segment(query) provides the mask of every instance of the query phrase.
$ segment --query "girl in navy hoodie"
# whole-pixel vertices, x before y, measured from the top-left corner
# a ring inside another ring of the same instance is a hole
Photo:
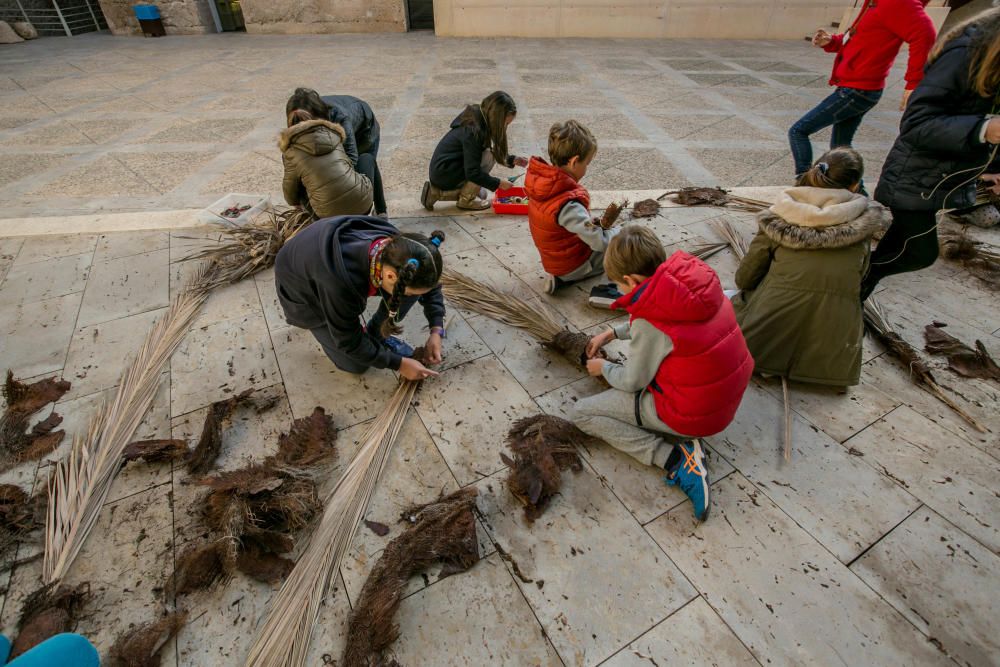
[[[336,367],[358,375],[371,367],[398,370],[405,379],[418,380],[437,374],[412,357],[414,348],[394,336],[402,331],[399,323],[415,303],[421,303],[429,326],[429,335],[424,347],[424,360],[433,365],[441,362],[445,304],[439,284],[443,264],[439,249],[445,234],[436,230],[429,238],[420,234],[402,234],[394,226],[378,217],[360,216],[341,216],[317,221],[288,241],[277,255],[275,266],[276,290],[288,324],[310,330]],[[362,321],[368,297],[382,297],[376,314],[363,326]]]

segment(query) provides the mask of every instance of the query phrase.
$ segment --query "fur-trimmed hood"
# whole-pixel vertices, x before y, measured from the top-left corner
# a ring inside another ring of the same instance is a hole
[[[761,231],[778,245],[794,249],[813,249],[846,247],[870,238],[876,233],[886,230],[891,222],[891,214],[882,205],[863,196],[844,190],[804,187],[796,187],[784,191],[776,204],[768,210],[758,214],[758,223]]]
[[[337,143],[342,143],[347,134],[341,125],[322,119],[316,119],[298,123],[280,132],[278,146],[283,153],[292,145],[314,155],[321,155],[331,152]],[[331,131],[336,139],[330,136]]]

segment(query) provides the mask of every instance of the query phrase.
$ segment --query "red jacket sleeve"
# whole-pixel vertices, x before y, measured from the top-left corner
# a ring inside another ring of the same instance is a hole
[[[927,56],[936,39],[936,32],[933,23],[924,9],[924,3],[919,0],[893,0],[891,10],[886,15],[887,20],[886,27],[906,42],[909,46],[909,58],[905,78],[907,90],[913,90],[923,78]]]
[[[830,43],[823,47],[824,51],[831,53],[835,53],[840,51],[843,45],[844,41],[844,35],[842,34],[831,35],[831,39]]]

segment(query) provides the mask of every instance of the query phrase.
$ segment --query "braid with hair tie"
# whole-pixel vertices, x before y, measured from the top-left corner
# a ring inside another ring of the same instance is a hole
[[[400,334],[402,329],[398,322],[399,311],[406,288],[414,276],[419,266],[419,260],[412,258],[407,260],[404,266],[398,270],[397,280],[389,301],[386,305],[389,315],[381,325],[380,334],[383,338]]]

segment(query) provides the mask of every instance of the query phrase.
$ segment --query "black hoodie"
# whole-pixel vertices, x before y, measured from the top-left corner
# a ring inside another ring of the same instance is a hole
[[[1000,112],[993,100],[980,97],[972,87],[969,74],[971,54],[970,47],[974,39],[982,38],[972,26],[945,46],[938,57],[928,65],[923,79],[912,94],[900,123],[900,132],[886,158],[875,193],[875,199],[884,205],[907,210],[935,211],[942,208],[961,208],[972,205],[975,199],[975,184],[974,173],[978,167],[986,167],[993,147],[979,140],[979,134],[988,114]],[[985,170],[994,174],[998,165],[994,163]]]
[[[339,348],[357,362],[370,367],[398,369],[402,358],[381,343],[377,332],[365,332],[361,319],[365,310],[369,291],[369,252],[372,241],[400,233],[395,227],[380,218],[364,216],[341,216],[316,221],[285,244],[276,257],[275,266],[276,290],[288,324],[308,330],[326,326]],[[438,286],[418,298],[430,326],[443,326],[445,307],[441,290]],[[388,300],[388,294],[380,292]]]
[[[452,121],[451,128],[438,144],[433,154],[429,169],[429,180],[435,186],[443,190],[454,190],[467,181],[471,181],[494,192],[500,186],[500,180],[483,171],[481,167],[483,153],[489,146],[489,133],[478,105],[474,105],[477,121],[474,127],[463,123],[461,114]],[[506,167],[513,167],[514,155],[509,155]]]

